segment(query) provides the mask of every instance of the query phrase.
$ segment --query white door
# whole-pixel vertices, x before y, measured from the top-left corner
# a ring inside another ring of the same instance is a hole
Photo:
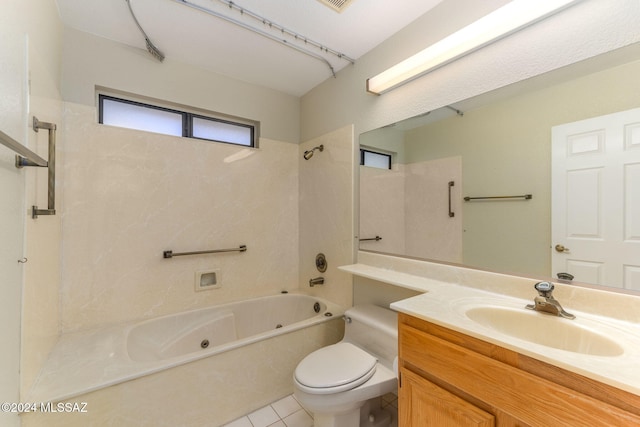
[[[552,272],[554,277],[560,272],[571,273],[576,281],[640,290],[640,108],[557,126],[552,129]]]

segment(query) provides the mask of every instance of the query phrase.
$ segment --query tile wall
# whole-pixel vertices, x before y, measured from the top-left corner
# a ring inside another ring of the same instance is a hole
[[[460,193],[462,186],[462,165],[460,156],[405,164],[400,163],[394,164],[392,171],[360,166],[360,237],[369,238],[380,236],[382,240],[361,242],[360,249],[403,254],[408,256],[441,260],[449,262],[462,262],[462,205]],[[455,183],[452,188],[451,209],[455,216],[450,217],[446,209],[449,205],[448,184],[451,180]]]
[[[354,163],[354,145],[353,126],[349,125],[300,144],[299,163],[300,184],[299,195],[299,220],[300,242],[299,251],[300,285],[303,290],[347,307],[352,304],[352,281],[350,275],[338,270],[337,266],[351,264],[355,258],[354,249],[355,234],[354,229],[353,199]],[[318,253],[325,254],[328,267],[325,273],[318,272],[315,265],[315,258]],[[324,151],[316,151],[312,159],[306,160],[301,156],[305,150],[309,150],[323,144]],[[326,278],[323,286],[309,287],[309,279],[320,276]]]
[[[65,332],[160,315],[250,297],[298,289],[298,145],[261,138],[259,149],[168,136],[96,124],[96,108],[67,102],[65,112],[64,173],[64,201],[62,243],[61,330]],[[249,249],[245,252],[162,259],[163,250],[178,252],[238,247],[243,244]],[[219,289],[195,292],[195,272],[218,269]]]

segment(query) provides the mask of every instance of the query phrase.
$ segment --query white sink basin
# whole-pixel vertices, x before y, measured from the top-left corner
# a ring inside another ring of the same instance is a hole
[[[574,321],[539,312],[529,310],[495,306],[486,306],[480,307],[476,306],[465,311],[465,315],[474,322],[503,334],[533,343],[553,348],[581,354],[597,356],[619,356],[624,353],[624,349],[614,341],[599,333],[582,326]]]

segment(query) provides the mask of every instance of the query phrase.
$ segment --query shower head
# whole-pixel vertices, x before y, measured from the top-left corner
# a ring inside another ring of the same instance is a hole
[[[309,160],[313,155],[315,150],[319,150],[321,153],[324,149],[324,147],[323,145],[319,145],[310,150],[305,151],[303,155],[303,156],[305,160]]]

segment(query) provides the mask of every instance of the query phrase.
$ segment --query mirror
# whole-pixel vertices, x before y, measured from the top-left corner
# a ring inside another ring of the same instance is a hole
[[[359,141],[362,150],[391,155],[391,169],[360,165],[360,249],[446,262],[505,273],[543,278],[552,276],[551,258],[554,244],[551,239],[551,130],[554,126],[640,107],[640,48],[635,45],[467,100],[362,134]],[[496,196],[519,196],[514,198],[482,199]]]

